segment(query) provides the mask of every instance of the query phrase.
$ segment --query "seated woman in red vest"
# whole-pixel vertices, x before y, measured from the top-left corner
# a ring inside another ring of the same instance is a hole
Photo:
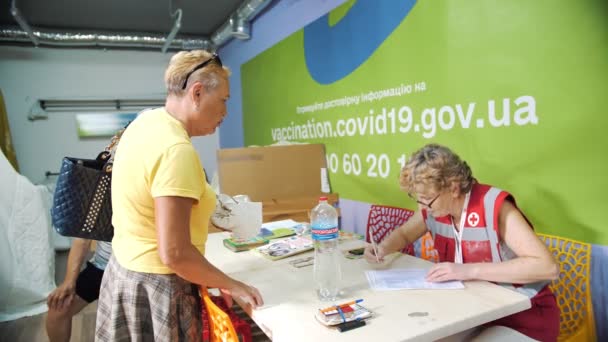
[[[476,181],[469,166],[448,148],[430,143],[414,153],[401,171],[400,186],[418,203],[419,209],[406,223],[397,229],[378,246],[377,259],[371,246],[366,247],[365,256],[369,263],[382,262],[384,256],[400,250],[430,231],[433,236],[440,262],[432,266],[427,275],[427,281],[437,282],[453,280],[483,280],[495,282],[531,297],[532,308],[490,323],[511,328],[532,338],[543,341],[555,341],[559,332],[559,310],[554,296],[547,286],[549,281],[558,277],[559,268],[552,255],[534,232],[530,223],[518,208],[512,195],[489,185],[481,184]]]

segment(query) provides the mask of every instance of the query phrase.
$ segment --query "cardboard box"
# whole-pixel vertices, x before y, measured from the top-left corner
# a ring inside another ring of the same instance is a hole
[[[229,195],[244,194],[248,195],[252,201],[259,201],[307,196],[315,196],[321,192],[321,168],[326,168],[325,148],[323,144],[307,144],[303,145],[293,145],[226,149],[220,149],[217,154],[218,160],[218,172],[221,192]]]
[[[268,222],[288,219],[292,219],[299,222],[310,221],[310,212],[318,203],[319,196],[328,196],[328,203],[335,205],[338,201],[339,197],[338,194],[325,194],[319,193],[312,196],[302,196],[293,198],[277,199],[266,200],[262,202],[263,204],[263,221]]]
[[[303,145],[293,145],[224,149],[219,150],[217,154],[219,180],[221,192],[231,195],[244,194],[248,195],[252,201],[258,201],[263,203],[263,222],[287,219],[292,219],[296,221],[309,221],[309,212],[318,202],[319,197],[325,195],[329,197],[329,202],[333,204],[338,201],[338,194],[321,194],[321,168],[327,168],[324,144],[305,144]]]

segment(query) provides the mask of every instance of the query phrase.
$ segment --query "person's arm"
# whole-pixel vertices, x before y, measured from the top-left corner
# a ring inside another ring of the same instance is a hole
[[[378,244],[378,254],[376,259],[372,245],[367,245],[364,254],[365,257],[368,262],[375,263],[379,261],[382,262],[385,256],[401,250],[410,243],[412,243],[422,236],[428,231],[422,215],[420,211],[416,211],[412,217],[402,225],[391,232],[382,242]]]
[[[191,242],[190,231],[190,222],[191,210],[195,201],[190,198],[169,196],[169,197],[155,197],[155,220],[157,231],[159,253],[161,261],[181,277],[193,283],[205,286],[219,288],[235,297],[240,297],[246,302],[250,303],[254,307],[264,304],[258,289],[231,278],[210,263]]]
[[[47,298],[47,305],[53,309],[60,309],[68,306],[72,300],[75,293],[76,280],[77,280],[82,264],[87,256],[89,251],[91,240],[75,238],[72,242],[67,261],[66,272],[63,283],[52,292],[51,292]]]
[[[538,238],[524,217],[514,204],[507,200],[500,209],[498,222],[500,235],[508,247],[514,252],[517,257],[511,260],[495,263],[484,263],[458,264],[444,263],[433,265],[427,276],[428,281],[464,280],[476,279],[490,281],[522,284],[531,283],[543,280],[552,280],[557,278],[559,274],[559,267],[554,258],[543,242]]]

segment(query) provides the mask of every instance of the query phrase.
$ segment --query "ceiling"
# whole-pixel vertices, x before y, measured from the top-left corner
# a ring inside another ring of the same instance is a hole
[[[63,47],[86,46],[150,49],[160,48],[167,40],[179,16],[177,9],[181,9],[181,24],[174,39],[170,41],[169,49],[199,48],[217,48],[231,38],[248,38],[249,30],[249,23],[271,0],[103,0],[1,0],[0,5],[0,44],[34,45],[37,39],[38,46],[49,45]],[[247,27],[241,27],[240,35],[234,32],[238,19],[244,19]],[[21,26],[17,17],[21,17],[26,24]],[[15,7],[20,14],[14,16]],[[84,39],[82,34],[90,34]],[[31,28],[29,35],[26,26]],[[111,35],[114,40],[106,36]]]

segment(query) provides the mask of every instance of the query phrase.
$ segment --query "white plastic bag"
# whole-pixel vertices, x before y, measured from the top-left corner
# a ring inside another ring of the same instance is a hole
[[[232,210],[233,220],[236,221],[234,226],[232,229],[232,237],[237,240],[248,240],[253,238],[260,233],[262,222],[262,202],[240,202],[235,204]]]
[[[236,226],[239,222],[236,216],[236,212],[232,212],[237,204],[243,202],[250,202],[249,196],[245,195],[235,195],[234,197],[224,194],[219,194],[217,197],[216,206],[215,210],[211,217],[211,222],[216,226],[223,229],[232,231]]]

